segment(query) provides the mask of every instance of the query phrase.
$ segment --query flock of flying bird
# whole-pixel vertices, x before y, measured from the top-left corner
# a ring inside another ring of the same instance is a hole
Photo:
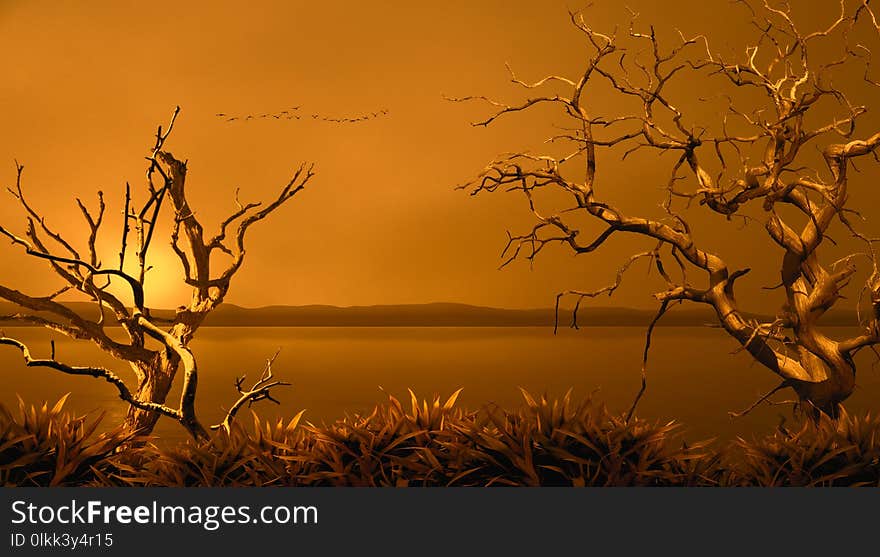
[[[225,113],[218,113],[214,116],[223,119],[227,122],[233,122],[238,121],[245,122],[262,119],[287,120],[297,120],[309,118],[328,122],[341,123],[357,123],[381,117],[387,115],[389,112],[387,108],[353,117],[331,117],[315,113],[307,115],[299,113],[300,106],[294,106],[276,113],[250,114],[242,116]]]

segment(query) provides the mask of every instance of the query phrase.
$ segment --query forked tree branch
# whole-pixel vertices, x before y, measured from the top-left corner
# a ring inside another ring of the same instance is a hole
[[[268,400],[277,404],[281,402],[271,396],[271,389],[280,386],[290,386],[288,382],[274,380],[272,366],[280,352],[280,348],[268,359],[260,376],[249,389],[243,387],[246,375],[236,378],[235,387],[240,396],[228,410],[222,422],[211,426],[212,431],[221,429],[227,433],[231,433],[232,424],[238,411],[246,404],[249,406],[261,400]]]

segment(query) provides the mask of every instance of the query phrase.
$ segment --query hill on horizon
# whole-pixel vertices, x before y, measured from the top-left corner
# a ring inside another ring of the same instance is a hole
[[[394,326],[420,327],[433,326],[478,327],[552,327],[554,323],[554,308],[514,309],[498,308],[458,303],[436,302],[423,304],[389,304],[345,307],[319,304],[297,306],[275,305],[253,308],[248,308],[231,304],[223,304],[206,318],[205,327],[325,327]],[[581,306],[578,316],[578,326],[647,326],[657,310],[619,307],[599,307]],[[657,326],[688,326],[717,325],[716,317],[710,308],[697,306],[671,308]],[[856,326],[854,312],[842,310],[830,313],[823,318],[822,323],[829,326]],[[88,318],[97,318],[97,305],[87,302],[71,302],[64,304]],[[8,319],[4,320],[1,316],[16,313],[18,307],[9,303],[0,303],[0,323],[9,326],[28,326]],[[571,325],[571,308],[559,308],[559,326],[563,328]],[[174,310],[154,309],[151,313],[158,317],[173,318]],[[748,318],[770,319],[756,314],[747,314]]]

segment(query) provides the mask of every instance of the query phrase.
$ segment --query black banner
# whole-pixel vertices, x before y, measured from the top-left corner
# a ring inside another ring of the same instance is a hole
[[[806,550],[808,554],[866,549],[876,553],[880,489],[659,489],[469,488],[408,489],[350,488],[226,489],[105,489],[71,488],[41,489],[9,488],[0,490],[2,530],[0,555],[46,554],[177,555],[196,550],[200,556],[259,551],[306,555],[508,555],[553,554],[572,551],[582,555],[613,552],[629,556],[635,551],[673,551],[685,554],[706,553],[766,554],[770,551]]]

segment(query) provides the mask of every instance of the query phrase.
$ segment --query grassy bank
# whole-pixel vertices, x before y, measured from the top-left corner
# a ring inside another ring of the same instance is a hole
[[[301,413],[288,421],[270,423],[253,416],[251,424],[237,424],[232,434],[218,433],[207,443],[188,442],[160,449],[148,439],[134,440],[119,431],[96,433],[100,416],[75,416],[65,411],[63,399],[53,406],[20,404],[17,410],[0,406],[0,484],[8,486],[554,486],[880,486],[880,420],[875,416],[844,416],[837,422],[804,423],[793,429],[778,429],[766,437],[720,445],[708,441],[689,445],[680,439],[678,426],[633,419],[628,423],[592,400],[547,400],[524,393],[524,404],[518,409],[488,408],[472,412],[456,406],[456,394],[446,400],[419,401],[415,396],[405,404],[392,396],[368,415],[350,417],[322,427],[303,422]]]

